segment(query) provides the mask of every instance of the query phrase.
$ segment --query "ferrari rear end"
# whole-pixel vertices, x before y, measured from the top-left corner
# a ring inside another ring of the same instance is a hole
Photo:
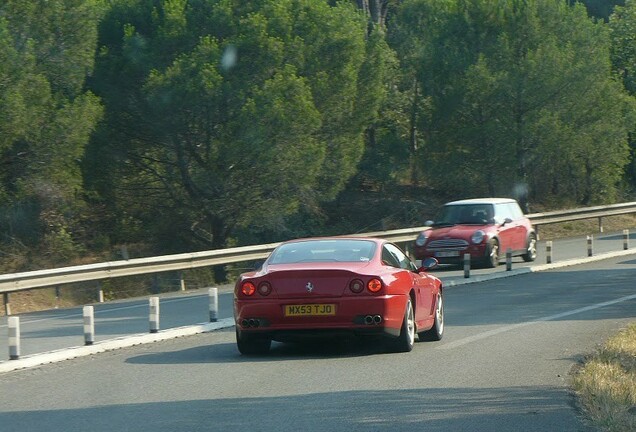
[[[238,349],[244,354],[261,353],[268,350],[272,340],[287,342],[319,336],[348,335],[399,335],[407,299],[406,295],[388,293],[382,277],[366,273],[368,263],[362,262],[353,264],[315,263],[310,264],[270,265],[267,270],[242,276],[236,283],[234,302]],[[359,267],[357,272],[350,267]]]

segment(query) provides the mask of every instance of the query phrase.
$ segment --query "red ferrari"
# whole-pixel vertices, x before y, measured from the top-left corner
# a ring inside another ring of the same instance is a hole
[[[382,239],[351,237],[332,237],[296,240],[283,243],[274,250],[259,270],[242,274],[235,285],[234,298],[237,349],[243,354],[262,354],[268,352],[272,341],[291,342],[317,336],[350,335],[363,336],[384,336],[392,352],[411,352],[417,334],[420,340],[439,340],[443,337],[444,323],[442,285],[440,279],[425,272],[438,264],[435,258],[425,259],[420,269],[397,246]]]

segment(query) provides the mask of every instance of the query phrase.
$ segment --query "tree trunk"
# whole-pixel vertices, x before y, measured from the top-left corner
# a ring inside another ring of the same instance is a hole
[[[386,23],[386,18],[388,10],[388,4],[389,0],[356,0],[359,9],[363,10],[367,16],[369,16],[370,20],[374,25],[378,25],[384,28]]]
[[[419,86],[416,78],[414,79],[413,98],[411,108],[409,130],[409,143],[410,157],[411,181],[413,185],[417,184],[419,179],[417,165],[418,136],[417,135],[417,124],[419,113],[419,109],[418,100],[420,96],[419,91]]]

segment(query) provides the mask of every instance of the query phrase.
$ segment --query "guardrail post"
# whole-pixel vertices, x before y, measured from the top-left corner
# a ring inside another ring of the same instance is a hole
[[[623,232],[623,248],[624,250],[628,250],[629,248],[629,229],[624,229]]]
[[[599,231],[599,233],[603,233],[603,228],[602,219],[603,219],[602,217],[598,217]]]
[[[587,255],[588,257],[592,257],[593,255],[593,237],[592,235],[588,235],[587,238]]]
[[[11,313],[10,300],[9,293],[4,293],[3,295],[3,299],[5,310],[5,315],[10,317]]]
[[[18,360],[20,356],[20,324],[19,317],[8,317],[8,333],[9,355],[10,360]]]
[[[512,269],[512,250],[509,246],[506,251],[506,271],[511,271]]]
[[[59,286],[56,286],[55,289],[55,293],[56,301],[55,308],[56,310],[59,306],[59,302],[61,295],[61,291]]]
[[[470,254],[466,253],[468,254],[464,254],[463,259],[464,274],[464,278],[469,278],[470,276],[470,260],[471,262]]]
[[[551,264],[552,262],[552,256],[553,242],[551,241],[546,241],[546,262],[547,264]]]
[[[209,296],[209,316],[210,322],[217,322],[218,318],[218,288],[210,288],[208,292]]]
[[[94,310],[93,306],[83,306],[83,321],[84,335],[85,345],[92,345],[95,339],[94,320]]]
[[[150,333],[156,333],[159,331],[160,325],[159,327],[160,310],[159,297],[149,297],[149,319]]]

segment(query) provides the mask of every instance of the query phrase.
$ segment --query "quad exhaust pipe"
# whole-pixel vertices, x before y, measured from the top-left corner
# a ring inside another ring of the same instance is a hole
[[[381,315],[366,315],[364,318],[364,323],[367,325],[378,325],[382,322],[382,318]]]
[[[254,318],[250,319],[243,319],[241,322],[241,326],[245,328],[254,327],[259,327],[260,325],[260,321],[257,319],[252,319]]]

